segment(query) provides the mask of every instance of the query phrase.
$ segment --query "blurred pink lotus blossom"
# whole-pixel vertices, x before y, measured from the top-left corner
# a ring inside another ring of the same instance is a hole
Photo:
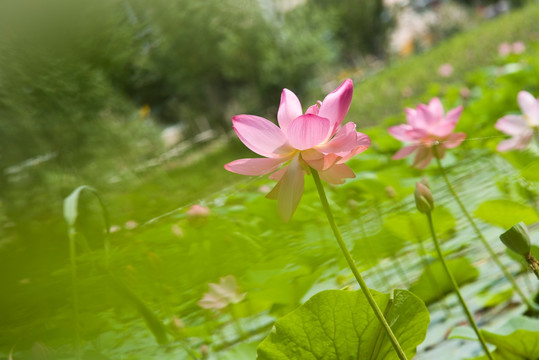
[[[244,175],[263,175],[271,173],[270,178],[279,182],[267,196],[271,199],[277,199],[280,216],[286,221],[290,220],[303,194],[305,173],[310,173],[310,168],[317,170],[323,180],[331,184],[342,184],[345,178],[353,178],[356,174],[344,163],[352,157],[366,150],[370,145],[370,138],[364,134],[356,131],[356,126],[352,121],[340,126],[349,109],[352,100],[353,80],[347,79],[335,90],[326,96],[324,100],[310,107],[303,113],[301,103],[295,94],[287,88],[283,90],[277,116],[279,127],[270,121],[254,115],[239,115],[232,118],[233,127],[239,138],[248,148],[264,157],[235,160],[225,165],[226,170]],[[278,169],[285,164],[284,168]]]
[[[506,42],[501,42],[498,47],[498,51],[499,55],[504,56],[509,55],[512,51],[512,45]]]
[[[452,74],[454,70],[452,65],[448,63],[443,63],[438,69],[438,73],[443,77],[448,77]]]
[[[245,297],[246,293],[240,294],[238,285],[234,276],[232,275],[228,275],[221,278],[218,284],[214,283],[209,283],[209,291],[203,295],[202,299],[197,302],[199,306],[206,309],[222,309],[226,307],[230,304],[236,304],[242,301]]]
[[[460,145],[466,137],[466,133],[453,133],[462,112],[462,106],[453,109],[444,116],[444,110],[439,98],[433,98],[428,105],[421,104],[415,109],[407,108],[406,111],[407,124],[403,124],[391,127],[388,130],[391,135],[400,141],[413,143],[404,147],[393,156],[393,159],[402,159],[417,150],[414,160],[413,166],[421,169],[427,166],[434,156],[432,146],[438,143],[438,153],[441,159],[445,154],[445,150]]]
[[[518,42],[514,42],[512,46],[513,53],[518,54],[520,54],[524,52],[526,48],[526,47],[524,43],[520,41],[516,41]]]
[[[498,48],[498,54],[502,56],[506,56],[512,53],[516,54],[520,54],[524,52],[526,48],[525,44],[521,41],[517,41],[512,44],[505,42],[501,43]]]
[[[537,99],[531,94],[525,91],[520,91],[518,94],[517,99],[519,106],[524,114],[520,115],[508,115],[499,119],[495,125],[495,128],[511,136],[511,138],[498,143],[497,150],[501,152],[513,149],[523,150],[528,145],[533,137],[535,131],[539,131],[539,99]]]
[[[194,204],[196,205],[193,205],[188,209],[186,213],[188,217],[205,217],[209,216],[210,212],[209,208],[198,204]]]

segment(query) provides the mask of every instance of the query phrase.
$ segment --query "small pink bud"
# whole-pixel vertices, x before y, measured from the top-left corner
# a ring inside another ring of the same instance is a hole
[[[202,358],[206,358],[209,354],[209,346],[207,344],[203,344],[200,346],[200,350]]]
[[[421,184],[425,185],[429,190],[430,188],[430,184],[428,180],[424,175],[421,179]]]
[[[184,330],[185,329],[185,325],[183,321],[181,319],[174,316],[171,321],[169,325],[170,328],[175,332],[179,334],[181,334]]]
[[[209,208],[198,204],[194,204],[196,205],[191,206],[187,212],[188,217],[205,217],[209,216],[210,212]]]
[[[431,213],[434,208],[434,202],[432,194],[429,188],[422,183],[417,181],[414,194],[417,210],[423,213]]]
[[[471,93],[470,89],[466,87],[462,87],[460,90],[460,96],[465,99],[468,99],[470,97]]]

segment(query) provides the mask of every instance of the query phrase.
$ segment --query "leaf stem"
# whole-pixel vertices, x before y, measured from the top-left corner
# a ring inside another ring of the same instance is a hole
[[[460,291],[457,283],[451,273],[447,265],[440,247],[433,225],[431,213],[426,213],[428,220],[429,226],[436,250],[439,258],[456,294],[467,317],[470,324],[477,336],[485,353],[490,360],[494,360],[493,356],[487,346],[484,338],[476,324],[474,319]]]
[[[81,340],[79,328],[79,299],[77,287],[78,280],[77,279],[76,254],[76,232],[73,228],[69,228],[69,241],[71,273],[72,287],[73,315],[74,331],[75,343],[76,359],[81,359]]]
[[[435,144],[432,148],[441,174],[445,181],[448,189],[458,204],[460,208],[474,230],[490,256],[502,271],[522,300],[525,303],[529,310],[537,311],[537,307],[533,305],[516,282],[514,278],[508,270],[503,264],[480,230],[475,221],[466,209],[463,203],[450,182],[446,172],[441,162],[437,148],[439,144]]]
[[[383,313],[375,301],[358,269],[355,264],[338,228],[336,224],[332,213],[322,184],[318,172],[314,169],[311,168],[312,175],[323,207],[328,220],[338,244],[342,251],[350,268],[368,301],[376,316],[385,330],[400,360],[408,360],[403,350],[389,325],[386,320]]]

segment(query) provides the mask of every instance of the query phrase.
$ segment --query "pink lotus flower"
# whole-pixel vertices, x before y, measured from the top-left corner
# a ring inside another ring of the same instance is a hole
[[[441,159],[445,154],[446,149],[453,148],[461,144],[466,137],[466,133],[453,133],[462,112],[462,106],[453,109],[445,115],[442,104],[438,98],[433,98],[428,105],[421,104],[415,109],[406,108],[406,112],[407,124],[390,127],[388,131],[392,136],[401,141],[413,143],[404,147],[393,156],[393,159],[402,159],[417,150],[414,161],[413,166],[421,169],[427,166],[435,155],[431,147],[437,144],[438,155]]]
[[[210,210],[208,207],[197,204],[194,204],[188,209],[186,213],[188,217],[194,218],[199,217],[206,217],[210,215]]]
[[[508,115],[499,119],[495,125],[495,128],[513,137],[498,143],[497,150],[501,152],[513,149],[523,150],[528,145],[533,137],[535,131],[539,131],[539,100],[529,93],[525,91],[518,92],[517,101],[524,115]]]
[[[236,115],[232,120],[234,129],[240,139],[248,148],[265,157],[235,160],[225,165],[225,169],[238,174],[255,176],[273,173],[270,178],[279,182],[266,197],[277,200],[280,217],[287,221],[291,218],[303,194],[305,173],[310,173],[310,168],[317,170],[324,181],[333,184],[342,184],[345,178],[355,178],[354,172],[344,163],[352,157],[366,150],[370,144],[369,137],[355,130],[356,126],[352,121],[341,127],[342,122],[349,109],[352,100],[353,80],[347,79],[320,103],[310,106],[304,114],[299,100],[295,94],[287,89],[283,90],[277,116],[279,127],[270,121],[254,115]],[[285,164],[284,168],[278,169]]]
[[[512,51],[512,45],[506,42],[501,42],[498,47],[498,51],[499,55],[504,56],[505,56],[509,55]]]
[[[512,48],[514,54],[519,54],[523,53],[526,49],[526,47],[524,43],[520,41],[518,41],[513,43]]]
[[[501,56],[506,56],[512,53],[516,54],[520,54],[524,52],[526,48],[525,44],[521,41],[517,41],[512,44],[510,44],[506,42],[501,43],[498,48],[498,51]]]
[[[232,274],[221,278],[218,284],[214,283],[209,283],[209,291],[205,293],[202,299],[197,302],[199,306],[206,309],[222,309],[231,304],[235,304],[241,302],[245,297],[246,293],[240,293],[235,277]]]
[[[452,74],[454,70],[452,65],[448,63],[444,63],[438,68],[438,72],[440,76],[444,77],[448,77]]]

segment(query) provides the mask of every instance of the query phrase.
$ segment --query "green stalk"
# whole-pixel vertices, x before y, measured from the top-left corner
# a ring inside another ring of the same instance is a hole
[[[494,360],[493,356],[487,346],[484,338],[476,324],[474,319],[469,309],[468,308],[464,299],[460,292],[458,285],[451,273],[447,265],[439,244],[433,225],[431,213],[427,211],[426,215],[428,219],[429,226],[436,250],[438,254],[439,258],[448,277],[449,278],[454,290],[456,293],[463,309],[467,317],[469,322],[477,336],[485,353],[490,360]]]
[[[417,241],[419,246],[420,260],[423,268],[425,272],[426,276],[432,287],[438,291],[438,293],[442,295],[442,297],[440,300],[440,305],[446,314],[446,318],[451,316],[451,310],[443,297],[443,292],[440,286],[436,281],[436,279],[430,268],[426,258],[427,257],[427,253],[422,243],[421,239],[417,236]]]
[[[110,271],[106,270],[109,282],[113,290],[114,290],[126,300],[132,304],[136,309],[145,322],[147,326],[154,336],[155,339],[158,344],[165,344],[168,342],[167,331],[165,326],[150,309],[140,297],[132,290],[121,281],[113,275]]]
[[[472,217],[466,209],[460,198],[451,184],[445,170],[442,165],[439,156],[437,148],[438,144],[435,144],[432,148],[441,174],[445,181],[448,189],[451,193],[474,230],[490,256],[502,271],[506,277],[510,282],[514,289],[519,295],[530,311],[531,310],[536,311],[537,307],[533,305],[516,282],[514,278],[508,270],[503,264],[480,230]]]
[[[70,260],[71,270],[72,286],[73,308],[73,316],[74,328],[75,342],[76,358],[81,360],[81,341],[79,327],[79,300],[77,288],[77,279],[76,256],[76,232],[72,227],[69,231],[69,238]]]
[[[322,184],[318,172],[314,169],[311,168],[312,175],[324,210],[337,242],[343,253],[349,266],[375,314],[378,319],[385,330],[400,360],[408,360],[403,350],[385,318],[383,313],[375,301],[359,271],[356,266],[336,224],[332,213]]]

